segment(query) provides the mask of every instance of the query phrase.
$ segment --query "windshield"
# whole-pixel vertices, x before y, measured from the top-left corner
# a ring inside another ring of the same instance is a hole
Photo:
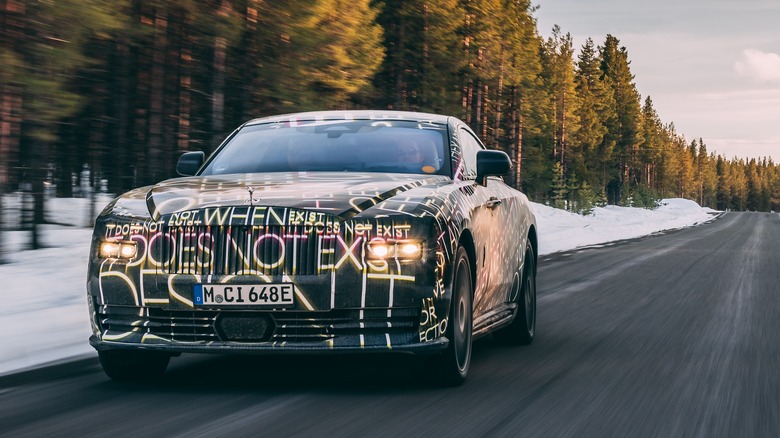
[[[422,122],[387,120],[366,120],[344,121],[332,121],[258,124],[245,126],[228,142],[208,164],[200,175],[213,175],[237,173],[319,171],[351,171],[435,174],[444,172],[447,125]]]

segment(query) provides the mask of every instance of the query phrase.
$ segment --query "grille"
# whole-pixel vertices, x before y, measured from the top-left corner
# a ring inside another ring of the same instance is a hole
[[[336,310],[328,312],[290,312],[273,314],[277,327],[273,340],[278,341],[285,341],[290,343],[316,341],[330,339],[340,335],[345,336],[351,335],[398,334],[404,334],[416,331],[419,325],[420,312],[418,308],[395,308],[390,312],[385,308],[379,309],[365,309],[361,320],[360,310]]]
[[[185,342],[210,341],[218,341],[219,338],[214,328],[215,321],[219,312],[200,311],[196,312],[188,311],[169,311],[153,308],[140,308],[109,306],[99,306],[99,313],[101,328],[105,330],[121,332],[128,332],[134,330],[156,335],[171,340]]]
[[[419,325],[420,308],[373,308],[363,310],[361,320],[361,311],[357,309],[337,310],[322,312],[297,312],[255,313],[272,319],[275,331],[269,340],[273,342],[301,343],[323,341],[340,336],[360,335],[403,334],[416,333]],[[240,315],[245,317],[252,314],[247,312],[191,311],[171,311],[154,308],[142,308],[111,306],[98,306],[101,329],[120,332],[139,331],[175,341],[187,342],[210,341],[223,341],[216,328],[220,314]]]
[[[163,229],[163,237],[156,250],[160,255],[162,272],[170,274],[217,275],[241,275],[254,274],[277,275],[285,273],[289,275],[318,275],[324,266],[333,265],[335,257],[336,236],[332,234],[319,234],[304,226],[186,226]]]

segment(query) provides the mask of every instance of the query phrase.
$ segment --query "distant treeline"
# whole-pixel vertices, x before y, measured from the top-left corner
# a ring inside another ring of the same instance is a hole
[[[627,50],[614,35],[598,45],[589,39],[576,51],[571,37],[556,27],[547,40],[540,36],[530,0],[172,0],[0,0],[0,190],[7,192],[26,187],[37,196],[36,218],[42,219],[44,183],[54,183],[58,196],[72,196],[81,175],[91,175],[93,187],[105,180],[113,194],[172,177],[177,157],[186,150],[212,151],[231,130],[250,118],[302,110],[372,108],[424,111],[456,115],[469,123],[490,147],[506,150],[518,165],[508,180],[538,202],[546,202],[576,211],[588,211],[597,203],[651,206],[659,197],[685,197],[716,209],[780,210],[780,169],[769,159],[747,160],[711,155],[701,139],[689,140],[658,117],[650,97],[642,98],[636,89]]]

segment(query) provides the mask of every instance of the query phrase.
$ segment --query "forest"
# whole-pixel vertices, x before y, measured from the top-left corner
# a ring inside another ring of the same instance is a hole
[[[45,223],[45,193],[61,197],[82,196],[84,187],[115,194],[173,177],[176,160],[182,152],[200,150],[210,153],[235,127],[252,118],[303,110],[376,108],[442,113],[461,117],[479,134],[488,147],[507,151],[516,165],[506,181],[525,192],[531,200],[582,213],[604,204],[653,207],[660,197],[684,197],[719,210],[780,210],[780,168],[769,158],[748,160],[711,154],[700,137],[687,138],[669,121],[661,120],[650,97],[638,94],[627,48],[613,35],[575,47],[572,36],[556,26],[548,39],[541,36],[534,16],[537,6],[527,0],[5,0],[0,0],[0,194],[28,192],[32,223]]]

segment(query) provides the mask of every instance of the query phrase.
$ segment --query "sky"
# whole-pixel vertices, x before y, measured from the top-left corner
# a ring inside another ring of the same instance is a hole
[[[649,95],[663,123],[673,122],[677,132],[690,140],[703,138],[708,150],[727,157],[752,158],[768,156],[780,163],[780,0],[534,0],[539,7],[535,14],[539,31],[544,38],[548,38],[554,25],[559,25],[563,34],[571,33],[576,48],[581,47],[590,36],[598,46],[603,44],[608,33],[615,36],[627,50],[637,88],[643,100]]]
[[[42,240],[47,248],[34,251],[23,249],[29,239],[29,231],[4,231],[2,237],[6,257],[10,263],[0,265],[0,275],[3,285],[0,296],[4,299],[0,311],[0,376],[54,362],[63,361],[78,357],[97,356],[88,341],[91,332],[86,299],[86,270],[92,229],[82,227],[90,217],[88,199],[51,198],[47,202],[47,217],[52,223],[74,225],[44,225]],[[712,210],[702,208],[692,201],[681,199],[663,200],[662,206],[654,210],[613,206],[595,209],[591,216],[584,216],[533,203],[539,231],[540,254],[544,255],[588,245],[596,245],[620,239],[627,239],[667,229],[680,228],[712,220]],[[15,225],[9,220],[20,216],[12,213],[19,207],[19,198],[12,195],[5,198],[7,218],[6,224]],[[100,211],[111,198],[103,196],[97,207]]]

